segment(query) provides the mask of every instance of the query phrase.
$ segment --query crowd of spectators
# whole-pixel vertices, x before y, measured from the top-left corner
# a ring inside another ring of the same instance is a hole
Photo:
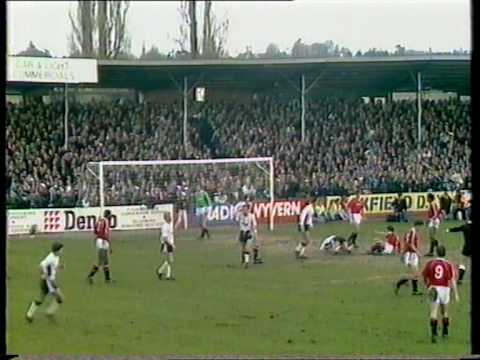
[[[416,107],[414,102],[364,103],[360,100],[338,99],[310,100],[306,115],[306,140],[300,141],[299,103],[295,101],[283,102],[267,97],[254,99],[249,103],[224,102],[196,104],[191,110],[188,148],[182,144],[182,107],[180,103],[160,104],[135,104],[127,102],[106,103],[93,101],[87,104],[74,103],[69,106],[69,147],[64,146],[63,103],[46,104],[32,101],[19,105],[7,104],[6,136],[7,178],[7,201],[10,208],[98,206],[98,182],[93,175],[99,170],[87,164],[92,161],[113,160],[197,159],[219,157],[273,156],[275,165],[275,197],[291,198],[309,195],[344,195],[355,191],[374,192],[396,192],[446,190],[468,187],[471,174],[470,153],[470,105],[456,100],[423,103],[422,146],[417,147]],[[268,178],[257,165],[233,165],[220,166],[122,167],[105,167],[105,203],[109,205],[155,203],[173,199],[179,187],[190,193],[200,186],[220,198],[238,199],[244,194],[264,198],[268,196]],[[207,133],[203,127],[199,123],[208,125]]]

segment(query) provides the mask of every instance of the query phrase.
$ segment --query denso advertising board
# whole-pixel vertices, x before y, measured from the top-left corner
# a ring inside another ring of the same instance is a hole
[[[42,233],[51,233],[75,231],[93,231],[101,212],[99,207],[91,208],[48,209],[14,210],[9,210],[7,214],[8,235],[25,234],[29,233],[33,226],[36,226],[36,231]],[[173,206],[170,204],[159,205],[156,209],[146,209],[139,206],[129,206],[109,207],[112,213],[110,221],[111,229],[118,230],[153,229],[158,229],[163,222],[163,213],[168,212],[173,213]]]

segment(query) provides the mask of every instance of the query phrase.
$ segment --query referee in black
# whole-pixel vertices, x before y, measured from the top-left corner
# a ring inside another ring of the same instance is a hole
[[[462,249],[462,255],[466,257],[471,257],[471,232],[472,222],[469,220],[464,224],[460,226],[452,228],[446,230],[446,232],[463,232],[464,238],[464,245]],[[464,264],[460,264],[458,268],[459,272],[459,277],[457,283],[461,284],[466,271],[466,267]]]

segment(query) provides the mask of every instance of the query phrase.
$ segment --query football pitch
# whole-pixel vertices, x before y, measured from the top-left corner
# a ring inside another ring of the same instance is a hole
[[[112,276],[117,282],[110,284],[103,283],[103,273],[98,273],[93,285],[87,284],[86,277],[96,256],[91,233],[26,236],[7,240],[7,344],[9,353],[44,355],[48,354],[105,355],[205,354],[278,355],[467,355],[470,350],[470,264],[467,263],[466,281],[460,287],[460,303],[450,305],[450,338],[431,345],[429,334],[429,305],[427,296],[412,296],[410,287],[402,288],[398,297],[393,293],[394,282],[406,271],[398,256],[369,256],[364,253],[372,242],[375,230],[385,231],[386,222],[369,221],[363,224],[359,239],[360,247],[354,255],[326,255],[319,251],[319,242],[331,234],[348,236],[351,228],[343,222],[315,226],[311,233],[313,242],[307,254],[310,258],[302,263],[292,256],[298,235],[295,225],[278,225],[274,232],[260,228],[259,238],[263,245],[261,254],[265,262],[245,270],[240,267],[240,254],[236,227],[212,228],[210,240],[197,240],[198,229],[176,232],[175,281],[159,281],[154,271],[161,261],[157,231],[113,232]],[[52,240],[60,240],[65,244],[63,259],[66,266],[58,275],[58,281],[64,292],[66,300],[52,323],[40,308],[32,324],[25,322],[24,315],[29,302],[39,294],[39,276],[38,263],[48,253]],[[447,259],[461,261],[462,234],[447,234],[444,230],[457,222],[442,223],[439,239],[447,248]],[[421,233],[423,254],[428,249],[427,229],[423,226]],[[393,224],[397,233],[402,237],[409,224]]]

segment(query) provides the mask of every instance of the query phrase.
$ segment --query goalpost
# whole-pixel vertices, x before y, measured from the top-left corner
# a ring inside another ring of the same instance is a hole
[[[88,162],[87,167],[87,175],[83,180],[83,198],[87,200],[89,205],[99,206],[102,211],[106,207],[122,205],[134,206],[152,204],[157,200],[174,199],[173,195],[179,187],[192,195],[199,189],[214,191],[222,194],[231,205],[243,200],[245,192],[252,195],[253,201],[260,201],[269,203],[269,227],[272,231],[274,227],[274,166],[272,157],[254,157],[247,158],[200,159],[194,160],[160,160],[110,161]]]

